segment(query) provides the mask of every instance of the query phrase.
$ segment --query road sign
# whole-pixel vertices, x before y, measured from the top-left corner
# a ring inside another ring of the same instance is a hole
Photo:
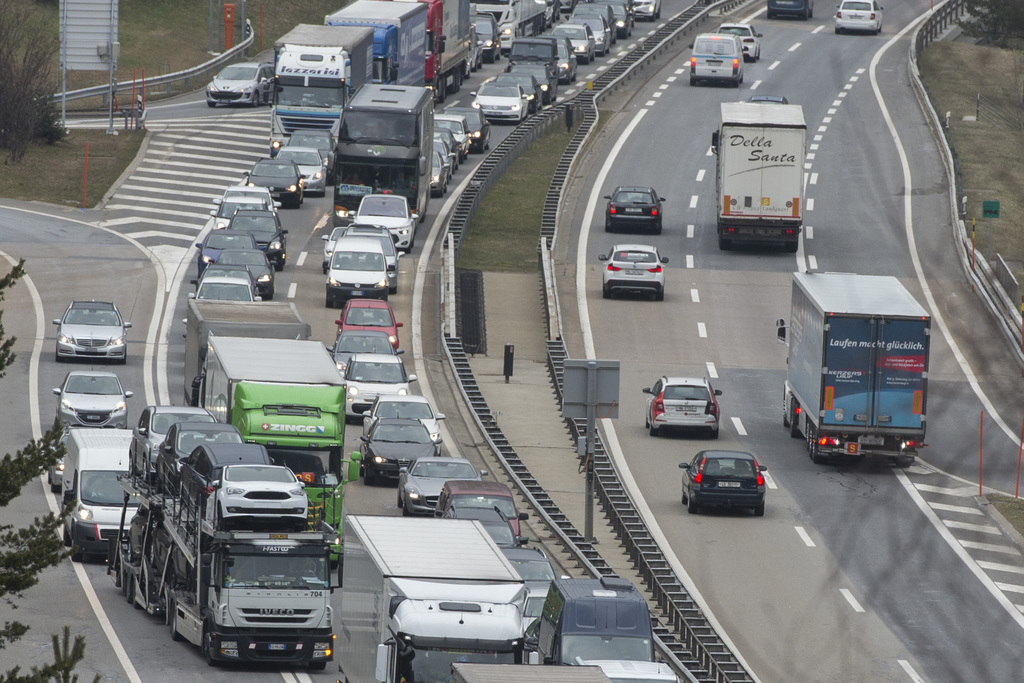
[[[983,218],[1000,218],[1000,202],[997,200],[985,200],[983,203]]]

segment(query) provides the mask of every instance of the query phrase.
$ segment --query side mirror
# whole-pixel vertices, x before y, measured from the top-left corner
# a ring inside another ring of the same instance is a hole
[[[59,396],[61,395],[61,389],[59,388],[53,388],[53,394]]]
[[[786,329],[787,329],[785,320],[781,318],[776,321],[777,331],[777,341],[780,343],[785,344],[787,340],[786,339],[787,334]]]
[[[767,467],[764,465],[759,465],[759,471],[767,471]]]
[[[525,521],[529,519],[529,517],[528,513],[524,512],[520,512],[518,515],[518,519],[521,521]]]
[[[417,381],[417,375],[413,374],[408,375],[408,381],[411,383]]]
[[[434,419],[439,421],[442,420],[446,419],[446,414],[442,413],[439,413],[435,414]]]
[[[132,323],[130,322],[124,322],[123,324],[124,328],[126,328],[127,329],[132,327]]]
[[[194,299],[196,298],[196,294],[193,292],[189,292],[187,296],[188,296],[189,299]]]
[[[679,463],[678,467],[681,469],[689,469],[690,465],[689,463],[683,462],[684,463]]]
[[[260,296],[255,296],[253,300],[255,302],[260,302],[262,301],[262,297]]]
[[[642,393],[649,394],[653,394],[652,388],[648,387],[646,387],[642,389]]]
[[[52,322],[55,325],[60,325],[61,321],[60,319],[53,319]]]
[[[714,154],[718,154],[719,142],[720,142],[719,131],[715,130],[712,134],[711,148]]]
[[[211,210],[210,212],[209,210],[209,215],[214,216],[218,215],[216,210]]]
[[[329,235],[322,235],[321,238],[324,242],[329,241],[330,238]]]
[[[397,328],[403,327],[403,323],[401,322],[396,322],[395,325],[396,329]]]
[[[598,260],[603,261],[607,261],[609,257],[608,256],[607,254],[602,254],[598,256]]]
[[[665,256],[663,256],[662,258],[661,256],[660,262],[663,264],[667,264],[669,261],[669,257]]]
[[[604,195],[603,198],[606,199],[611,199],[611,195]]]
[[[129,390],[124,393],[126,399],[129,398],[133,397],[134,393],[134,392]]]
[[[286,235],[290,232],[289,231],[288,229],[284,229],[280,231],[282,235]]]

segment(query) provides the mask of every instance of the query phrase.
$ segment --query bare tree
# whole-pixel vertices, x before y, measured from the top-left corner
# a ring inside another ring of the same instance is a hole
[[[1006,47],[1020,47],[1024,34],[1024,4],[1018,0],[967,0],[967,17],[960,22],[966,33],[970,35],[983,38],[991,43]]]
[[[0,0],[0,104],[0,148],[7,151],[6,163],[16,163],[22,159],[44,116],[53,87],[52,65],[58,48],[58,41],[46,21],[46,14],[39,12],[33,3],[22,0]]]

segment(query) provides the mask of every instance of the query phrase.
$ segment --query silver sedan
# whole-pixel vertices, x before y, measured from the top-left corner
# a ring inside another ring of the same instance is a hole
[[[487,474],[486,470],[476,470],[470,461],[463,458],[451,457],[418,458],[409,467],[400,469],[399,475],[397,504],[404,516],[416,514],[433,515],[438,497],[444,482],[451,480],[480,480]]]

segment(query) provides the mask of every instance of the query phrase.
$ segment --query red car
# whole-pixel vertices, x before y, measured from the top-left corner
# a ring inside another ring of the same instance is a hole
[[[387,331],[389,340],[395,349],[399,348],[398,328],[403,326],[402,322],[397,322],[392,309],[386,301],[367,299],[349,299],[346,304],[339,319],[335,321],[338,326],[338,333],[349,330],[372,330]]]

